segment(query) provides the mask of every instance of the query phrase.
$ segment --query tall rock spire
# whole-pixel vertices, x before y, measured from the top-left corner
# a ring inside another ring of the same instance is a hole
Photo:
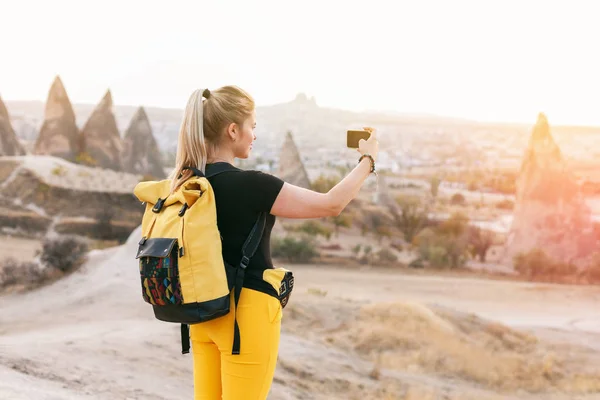
[[[309,179],[303,163],[296,145],[293,139],[291,132],[288,131],[283,145],[280,154],[278,176],[283,180],[291,184],[302,187],[307,188],[311,187]]]
[[[19,141],[12,126],[8,112],[1,98],[0,99],[0,156],[18,156],[26,154],[25,150]]]
[[[45,119],[34,147],[34,154],[43,155],[51,155],[64,158],[70,161],[74,162],[81,149],[81,138],[76,123],[76,119],[72,106],[60,77],[57,76],[54,81],[50,89],[45,109]]]
[[[536,124],[533,128],[517,182],[517,195],[513,222],[507,244],[508,256],[512,258],[519,253],[529,251],[535,248],[541,249],[554,259],[565,262],[576,262],[590,255],[595,247],[595,240],[591,218],[591,213],[584,200],[579,187],[561,154],[560,149],[553,139],[546,116],[540,113]]]
[[[152,133],[152,129],[146,113],[142,106],[136,112],[130,123],[124,137],[122,155],[121,159],[123,164],[124,171],[132,173],[150,175],[158,179],[166,177],[162,165],[162,158],[156,141]]]
[[[93,165],[103,168],[118,170],[122,170],[121,159],[122,143],[113,110],[113,102],[111,93],[109,89],[82,129],[82,139],[83,151],[90,157],[86,159]]]

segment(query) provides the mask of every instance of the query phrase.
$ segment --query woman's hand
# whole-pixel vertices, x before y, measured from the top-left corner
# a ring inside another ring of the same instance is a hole
[[[361,155],[366,154],[370,154],[373,158],[375,162],[378,154],[378,144],[376,132],[375,128],[367,127],[362,128],[369,132],[370,136],[368,140],[361,139],[358,144],[359,146],[357,150]]]

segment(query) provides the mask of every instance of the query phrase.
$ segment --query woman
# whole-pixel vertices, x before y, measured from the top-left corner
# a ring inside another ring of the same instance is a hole
[[[254,282],[254,286],[245,280],[236,312],[207,322],[191,325],[190,330],[193,358],[195,399],[255,400],[266,399],[273,379],[278,353],[282,312],[279,300],[258,290],[261,282]],[[286,183],[274,176],[256,171],[235,170],[209,177],[215,196],[218,226],[222,239],[224,261],[232,265],[239,265],[242,247],[259,214],[267,213],[266,224],[259,246],[246,269],[255,275],[274,269],[270,254],[270,235],[276,216],[288,218],[317,218],[338,215],[357,194],[374,166],[378,151],[375,130],[371,130],[371,136],[367,141],[361,140],[358,150],[363,156],[356,167],[339,183],[325,195]],[[245,159],[249,157],[255,137],[254,130],[256,126],[255,103],[249,94],[236,86],[226,86],[211,92],[207,89],[194,91],[188,102],[179,136],[176,166],[170,177],[173,192],[193,173],[184,167],[194,166],[209,176],[215,168],[223,168],[223,163],[233,165],[235,158]],[[236,317],[242,344],[240,354],[231,354]]]

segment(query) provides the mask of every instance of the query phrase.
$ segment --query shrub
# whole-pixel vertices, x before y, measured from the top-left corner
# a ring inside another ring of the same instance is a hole
[[[479,184],[475,181],[470,181],[467,186],[467,190],[472,191],[477,191],[479,188]]]
[[[336,184],[340,182],[340,178],[337,176],[328,176],[320,175],[316,180],[311,183],[312,190],[322,193],[326,193],[333,188]]]
[[[67,172],[67,171],[63,166],[57,165],[51,171],[52,174],[58,176],[64,176]]]
[[[436,229],[426,229],[415,239],[414,244],[418,249],[419,256],[424,261],[435,267],[450,267],[452,268],[461,267],[466,263],[469,245],[468,243],[467,228],[468,219],[460,214],[456,214],[451,218],[443,223]]]
[[[352,225],[352,216],[347,214],[348,213],[344,213],[339,215],[331,217],[330,218],[331,222],[334,224],[335,228],[335,233],[337,237],[339,234],[339,228],[341,227],[350,228]]]
[[[504,210],[513,210],[514,208],[514,202],[510,200],[506,199],[504,199],[496,204],[496,208]]]
[[[377,252],[377,256],[378,260],[382,263],[394,263],[398,261],[398,257],[390,250],[386,248],[383,248]]]
[[[489,249],[494,242],[494,234],[490,231],[484,230],[478,227],[469,227],[468,232],[468,238],[471,252],[473,257],[479,257],[479,262],[485,262],[487,253]]]
[[[411,268],[424,268],[424,263],[422,259],[420,258],[418,258],[410,262],[408,266]]]
[[[305,233],[311,236],[315,237],[320,235],[324,237],[328,240],[331,238],[332,230],[321,223],[314,220],[310,220],[305,222],[294,230]]]
[[[455,205],[464,206],[466,205],[466,200],[464,196],[460,193],[455,193],[451,198],[451,205]]]
[[[564,277],[576,274],[577,268],[575,265],[558,261],[551,258],[542,249],[534,249],[525,253],[521,253],[514,257],[514,268],[518,273],[527,277],[530,279],[543,278],[546,280],[551,280],[558,277]]]
[[[310,261],[313,258],[319,255],[317,251],[314,241],[309,238],[303,237],[298,239],[288,236],[282,239],[274,239],[272,245],[272,253],[273,257],[282,258],[286,259],[289,263],[302,263]]]
[[[6,287],[21,284],[28,286],[38,283],[44,279],[44,272],[36,262],[19,262],[13,258],[6,258],[0,265],[0,287]]]
[[[99,163],[88,153],[86,152],[80,152],[76,157],[75,162],[79,164],[90,166],[95,166]]]
[[[74,237],[65,237],[59,238],[45,239],[42,244],[42,249],[40,253],[40,259],[43,264],[51,268],[64,272],[68,272],[73,270],[80,266],[87,259],[88,246],[86,242]]]
[[[400,208],[399,212],[395,207],[390,209],[395,223],[399,230],[403,233],[405,241],[410,242],[424,229],[428,222],[428,214],[426,209],[422,206],[418,200],[401,197],[395,200]]]

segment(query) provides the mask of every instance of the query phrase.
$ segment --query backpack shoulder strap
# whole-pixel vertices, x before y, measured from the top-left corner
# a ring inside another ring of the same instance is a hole
[[[250,259],[255,253],[260,243],[266,223],[266,213],[261,212],[258,217],[242,248],[242,258],[241,263],[244,269],[248,266]]]
[[[235,284],[234,289],[234,301],[236,313],[234,320],[234,338],[232,350],[232,354],[236,355],[240,353],[240,335],[239,326],[237,320],[237,308],[240,297],[245,275],[245,271],[249,264],[251,258],[255,253],[261,241],[266,222],[266,212],[261,212],[258,217],[242,248],[242,258],[240,264],[236,270]]]

